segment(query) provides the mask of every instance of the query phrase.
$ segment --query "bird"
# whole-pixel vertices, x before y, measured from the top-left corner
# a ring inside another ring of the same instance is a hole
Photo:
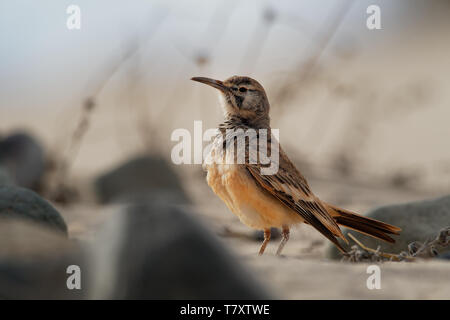
[[[282,238],[275,255],[280,255],[290,236],[290,230],[293,226],[303,223],[310,225],[328,239],[344,254],[348,253],[338,239],[348,243],[339,225],[390,243],[396,242],[390,235],[399,235],[401,229],[397,227],[338,207],[321,200],[312,191],[306,179],[290,160],[272,133],[269,114],[270,104],[263,86],[258,81],[246,76],[233,76],[223,81],[202,77],[193,77],[191,80],[208,85],[218,90],[225,119],[219,126],[203,165],[206,172],[206,181],[213,191],[240,220],[244,224],[251,228],[264,231],[264,238],[258,253],[263,254],[270,240],[272,227],[281,229]],[[262,174],[263,163],[250,160],[251,152],[256,150],[249,145],[252,139],[249,135],[243,137],[245,141],[245,149],[234,152],[235,146],[227,141],[236,140],[250,130],[267,130],[267,150],[274,142],[278,144],[277,171],[271,174]],[[245,161],[236,161],[239,152],[245,152]],[[232,154],[231,159],[227,158],[228,154]]]

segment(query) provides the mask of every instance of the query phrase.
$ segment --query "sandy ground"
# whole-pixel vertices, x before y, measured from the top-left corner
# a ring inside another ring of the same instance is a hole
[[[368,278],[367,268],[369,264],[354,264],[331,261],[325,257],[325,252],[329,245],[328,241],[312,228],[305,225],[298,226],[292,231],[290,240],[286,246],[282,257],[274,256],[279,239],[272,240],[263,256],[259,257],[257,253],[260,243],[254,236],[254,231],[243,225],[210,190],[199,171],[188,180],[188,191],[194,203],[190,208],[203,224],[213,232],[220,240],[267,290],[273,298],[288,299],[450,299],[450,280],[448,273],[450,267],[448,262],[438,260],[409,263],[388,262],[379,264],[381,273],[381,289],[368,290],[366,282]],[[85,240],[92,239],[111,214],[121,209],[121,205],[100,206],[87,197],[83,203],[59,208],[69,226],[69,233],[72,238]],[[339,199],[342,192],[353,194],[369,194],[371,197],[361,197],[359,201],[351,201],[351,207],[365,210],[378,203],[385,203],[397,200],[408,201],[417,198],[417,194],[406,192],[394,192],[382,189],[358,188],[346,186],[338,188],[339,184],[312,179],[311,184],[321,191],[326,199]]]

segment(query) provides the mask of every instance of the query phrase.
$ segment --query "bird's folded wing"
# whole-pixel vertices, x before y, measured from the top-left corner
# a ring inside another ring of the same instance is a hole
[[[304,220],[320,232],[343,250],[335,237],[342,238],[345,242],[346,240],[337,224],[320,201],[311,191],[305,179],[285,155],[281,149],[280,154],[279,168],[277,173],[272,175],[261,175],[261,168],[259,164],[246,164],[247,169],[260,186],[266,190],[285,205],[301,215]]]

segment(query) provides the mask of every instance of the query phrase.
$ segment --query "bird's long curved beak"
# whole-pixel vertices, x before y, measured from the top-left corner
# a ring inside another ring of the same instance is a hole
[[[203,83],[218,89],[224,92],[228,90],[228,87],[224,85],[222,81],[204,77],[192,77],[191,80]]]

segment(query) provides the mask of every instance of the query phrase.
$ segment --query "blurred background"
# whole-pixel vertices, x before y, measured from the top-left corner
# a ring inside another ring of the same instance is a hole
[[[280,129],[281,144],[309,181],[315,193],[325,200],[361,212],[386,204],[420,200],[449,194],[450,185],[450,80],[450,2],[443,0],[356,1],[352,0],[248,1],[227,0],[207,1],[143,1],[127,2],[115,0],[40,1],[19,0],[0,2],[0,140],[18,132],[26,132],[43,149],[43,166],[35,181],[27,185],[54,204],[67,222],[70,238],[90,239],[116,205],[104,206],[111,199],[110,180],[102,180],[108,172],[136,157],[158,158],[156,162],[143,162],[143,166],[151,166],[154,170],[149,177],[158,193],[166,176],[155,178],[162,162],[166,163],[183,196],[191,200],[189,205],[213,231],[222,235],[233,250],[246,255],[257,251],[256,241],[241,247],[242,235],[250,234],[212,193],[207,187],[200,165],[171,166],[170,153],[175,143],[169,140],[173,129],[185,128],[192,132],[194,120],[203,120],[203,130],[214,127],[223,120],[216,92],[189,80],[192,76],[204,76],[223,80],[233,75],[245,75],[257,79],[265,88],[271,104],[272,127]],[[306,227],[301,227],[298,246],[287,247],[287,254],[302,252],[316,258],[321,257],[326,245]],[[366,8],[373,3],[381,8],[381,30],[368,30]],[[70,30],[65,26],[69,15],[65,10],[73,3],[81,8],[81,29]],[[119,178],[125,190],[144,176],[137,170],[132,177]]]
[[[381,9],[382,30],[368,30],[366,9],[371,1],[339,1],[310,1],[149,1],[130,4],[119,1],[78,1],[82,16],[80,30],[68,30],[66,26],[68,1],[16,1],[1,3],[1,43],[0,104],[2,111],[2,131],[17,126],[30,127],[54,148],[64,145],[76,126],[81,107],[87,98],[94,97],[97,106],[86,138],[73,165],[73,170],[85,174],[111,164],[128,153],[152,143],[167,155],[171,147],[170,134],[176,127],[192,130],[194,120],[203,120],[206,128],[214,127],[222,118],[215,93],[189,81],[191,76],[206,76],[223,79],[235,74],[252,76],[264,84],[272,105],[272,125],[281,129],[281,140],[290,153],[298,153],[299,159],[315,166],[331,166],[338,170],[353,171],[361,177],[390,175],[398,183],[406,179],[416,188],[449,188],[450,169],[448,83],[449,68],[448,1],[376,1]]]

